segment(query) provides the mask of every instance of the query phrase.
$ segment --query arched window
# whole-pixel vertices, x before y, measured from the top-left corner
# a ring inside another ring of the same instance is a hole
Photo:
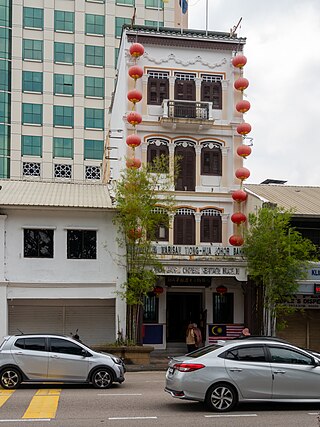
[[[196,173],[195,167],[196,157],[195,152],[194,143],[190,141],[179,141],[176,143],[175,154],[175,158],[179,167],[179,172],[176,181],[175,189],[179,191],[195,191],[195,187]]]
[[[221,212],[214,209],[206,209],[201,212],[201,217],[200,238],[201,242],[210,243],[222,243],[222,229]]]
[[[159,207],[157,207],[153,209],[153,213],[156,214],[159,219],[159,220],[156,221],[157,223],[154,229],[153,235],[151,238],[156,241],[168,241],[169,239],[169,220],[168,215],[163,208]]]
[[[193,209],[180,208],[176,213],[174,220],[174,244],[177,245],[181,244],[182,245],[195,245],[195,218]]]
[[[207,142],[202,144],[201,157],[201,175],[222,176],[222,158],[221,145],[217,143],[211,142]]]
[[[169,156],[168,141],[163,139],[157,139],[156,138],[148,140],[147,157],[147,161],[148,163],[152,163],[156,158],[160,158],[162,156],[166,157],[168,160],[167,164],[165,165],[166,169],[164,172],[169,172]]]

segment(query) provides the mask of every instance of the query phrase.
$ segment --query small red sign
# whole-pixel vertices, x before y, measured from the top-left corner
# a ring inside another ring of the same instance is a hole
[[[314,293],[316,294],[320,294],[320,284],[314,284]]]

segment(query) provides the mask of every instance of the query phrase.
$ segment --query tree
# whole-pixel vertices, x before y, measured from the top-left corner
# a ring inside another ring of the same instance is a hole
[[[306,278],[308,262],[316,259],[316,248],[310,240],[303,238],[301,234],[289,225],[292,212],[278,207],[265,206],[259,209],[257,214],[249,214],[249,226],[245,233],[245,240],[243,251],[248,263],[248,274],[260,289],[263,310],[262,335],[274,335],[276,330],[278,316],[286,310],[286,303],[298,289],[298,279]]]
[[[143,166],[139,169],[128,168],[122,172],[120,179],[116,184],[115,201],[117,212],[114,222],[118,225],[119,237],[119,243],[125,250],[125,264],[127,271],[127,279],[123,286],[123,291],[119,293],[127,302],[127,341],[137,344],[142,344],[142,329],[143,305],[144,297],[153,290],[157,280],[157,272],[161,271],[162,267],[153,251],[152,243],[156,238],[160,226],[164,229],[169,227],[169,217],[174,205],[174,198],[171,191],[174,179],[168,172],[168,159],[164,155],[154,161],[151,166]]]

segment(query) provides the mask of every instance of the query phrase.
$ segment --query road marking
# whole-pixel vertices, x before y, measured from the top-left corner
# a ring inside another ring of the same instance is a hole
[[[96,395],[101,396],[142,396],[142,393],[112,393],[114,394],[102,393],[104,394],[100,393],[99,395],[99,393]]]
[[[61,389],[42,389],[37,391],[35,395],[32,399],[29,406],[24,414],[22,418],[25,419],[48,419],[55,418],[61,391]]]
[[[308,415],[320,415],[320,412],[314,412],[312,413],[308,413]]]
[[[6,420],[0,420],[0,423],[16,422],[39,422],[44,421],[49,422],[52,420],[50,419],[8,419]]]
[[[15,391],[16,390],[0,390],[0,407],[2,407],[5,403],[11,396]]]
[[[230,417],[255,417],[258,415],[256,414],[221,414],[217,415],[205,415],[206,418],[213,418]]]
[[[137,420],[152,419],[156,419],[159,417],[154,416],[152,417],[109,417],[108,420]]]

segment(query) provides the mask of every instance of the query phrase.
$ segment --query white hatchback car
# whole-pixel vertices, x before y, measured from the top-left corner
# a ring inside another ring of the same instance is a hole
[[[91,383],[94,387],[104,389],[110,387],[113,382],[122,383],[124,379],[125,367],[121,359],[108,353],[96,352],[85,345],[69,337],[50,334],[25,334],[5,337],[0,347],[0,385],[5,389],[15,389],[23,382],[40,382]]]
[[[205,402],[212,411],[223,412],[230,411],[240,402],[320,402],[320,363],[319,354],[305,350],[280,340],[264,338],[240,339],[205,347],[183,356],[172,358],[169,362],[169,367],[166,374],[166,391],[176,398]]]

